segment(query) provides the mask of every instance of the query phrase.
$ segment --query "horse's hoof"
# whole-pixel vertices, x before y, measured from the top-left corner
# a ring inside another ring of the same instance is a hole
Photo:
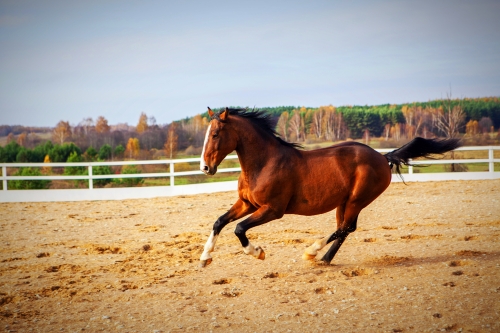
[[[258,257],[257,258],[261,260],[264,260],[265,258],[265,253],[262,249]]]
[[[305,252],[304,252],[302,256],[302,259],[307,260],[314,260],[316,256],[316,255],[309,254]]]
[[[211,263],[212,261],[212,259],[210,258],[206,260],[200,260],[199,268],[200,267],[202,268],[205,267]]]

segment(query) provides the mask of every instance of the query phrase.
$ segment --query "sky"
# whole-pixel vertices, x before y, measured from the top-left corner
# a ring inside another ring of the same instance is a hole
[[[417,1],[392,0],[370,1],[265,0],[239,1],[111,1],[50,1],[0,0],[0,125],[55,126],[61,119],[75,126],[85,118],[104,116],[110,124],[126,123],[136,125],[142,112],[156,119],[157,124],[164,124],[205,112],[207,107],[239,106],[256,108],[287,105],[311,107],[353,105],[399,104],[443,98],[451,94],[452,98],[500,96],[500,1],[425,0]]]

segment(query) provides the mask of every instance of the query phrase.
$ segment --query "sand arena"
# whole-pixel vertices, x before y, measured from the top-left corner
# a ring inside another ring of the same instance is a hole
[[[357,231],[349,236],[330,266],[301,260],[302,251],[317,239],[335,230],[334,212],[314,217],[286,216],[282,219],[250,230],[248,235],[253,244],[264,247],[267,257],[263,262],[244,254],[238,240],[233,234],[234,222],[224,229],[218,240],[212,264],[203,269],[198,267],[198,260],[213,223],[236,200],[237,192],[143,200],[43,203],[0,203],[0,329],[10,332],[209,332],[419,332],[430,331],[471,332],[500,332],[500,180],[391,184],[387,191],[360,214]]]

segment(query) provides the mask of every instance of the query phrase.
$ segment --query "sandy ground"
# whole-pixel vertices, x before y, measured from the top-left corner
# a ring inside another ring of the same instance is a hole
[[[248,235],[253,244],[262,246],[268,254],[264,262],[245,255],[233,233],[235,224],[228,225],[219,238],[212,264],[203,269],[198,267],[198,259],[213,223],[236,199],[236,192],[145,200],[86,202],[0,204],[0,329],[9,332],[177,332],[192,331],[209,332],[413,332],[436,331],[472,332],[500,332],[500,180],[449,182],[392,184],[385,193],[361,213],[357,231],[349,236],[330,266],[300,259],[304,249],[317,239],[335,230],[334,212],[314,217],[289,216],[249,231]]]

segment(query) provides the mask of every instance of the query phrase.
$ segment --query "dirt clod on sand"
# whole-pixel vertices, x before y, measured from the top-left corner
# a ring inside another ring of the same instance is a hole
[[[0,327],[6,331],[19,332],[209,332],[414,332],[433,331],[500,332],[500,180],[394,184],[359,215],[358,230],[349,236],[330,265],[318,264],[328,247],[323,249],[313,261],[301,260],[306,247],[335,230],[335,212],[309,217],[286,215],[280,220],[249,230],[248,235],[253,245],[262,247],[266,254],[265,261],[245,255],[234,233],[235,223],[228,225],[218,238],[211,264],[200,269],[199,259],[213,224],[236,200],[237,192],[140,200],[44,203],[0,203]]]

